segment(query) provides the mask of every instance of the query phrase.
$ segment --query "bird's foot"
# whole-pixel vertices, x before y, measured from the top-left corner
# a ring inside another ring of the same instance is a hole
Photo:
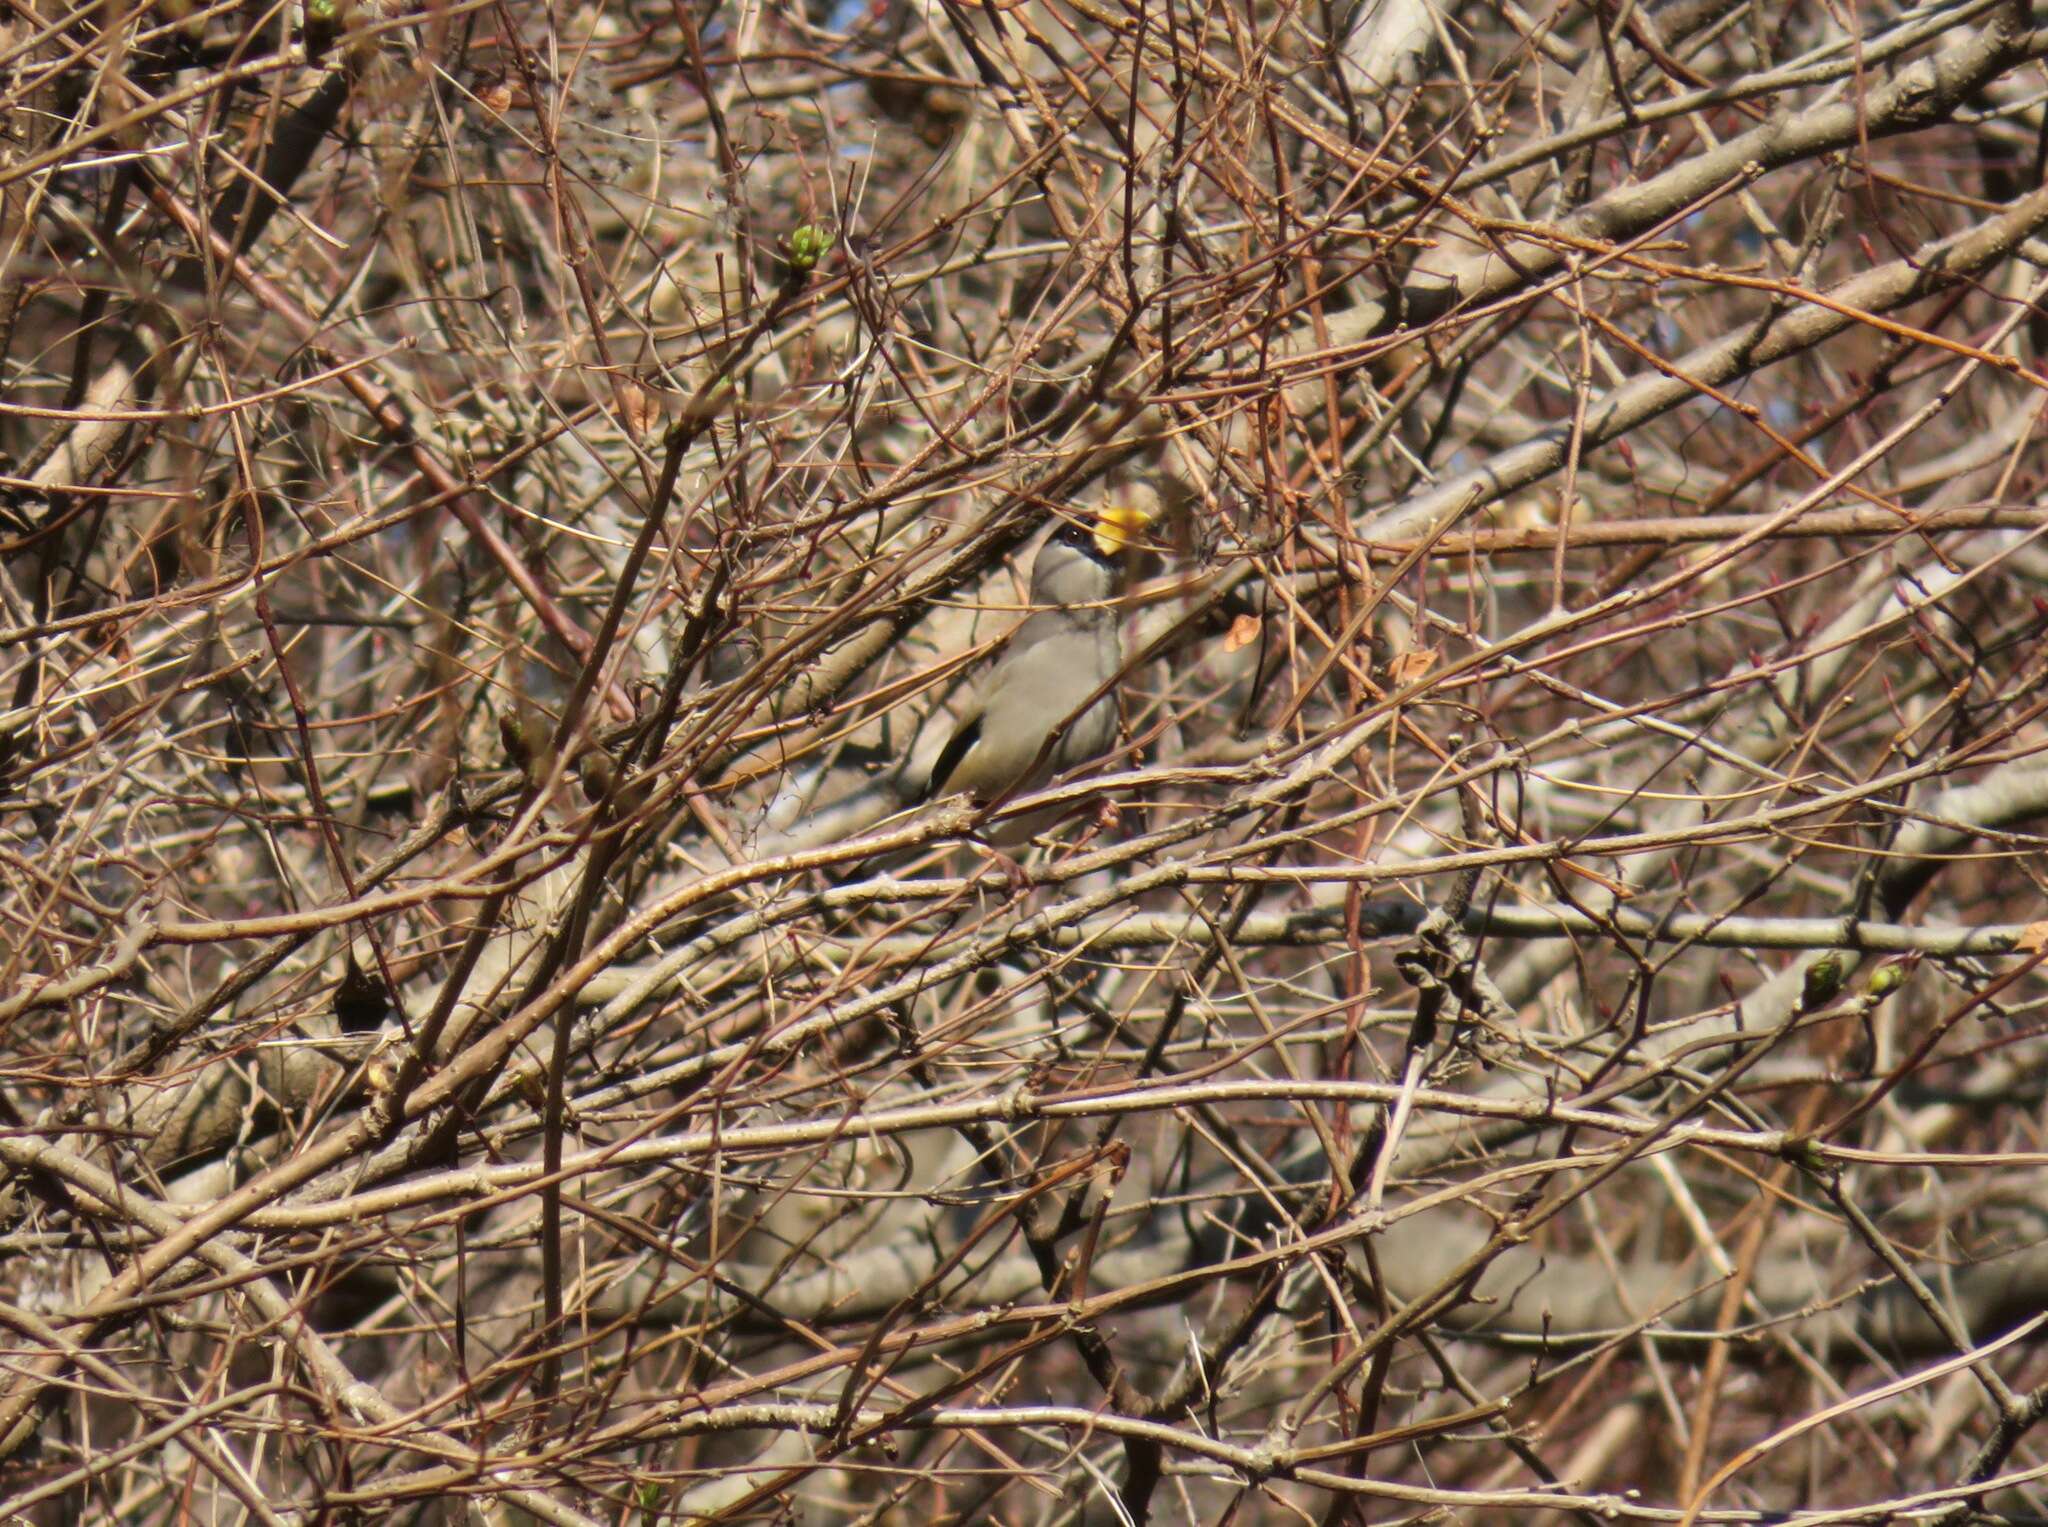
[[[1088,847],[1099,838],[1105,838],[1114,843],[1119,837],[1120,809],[1114,800],[1103,798],[1098,804],[1097,809],[1086,822],[1076,845],[1077,849]]]
[[[1003,849],[991,843],[977,839],[974,844],[1001,873],[1008,894],[1006,899],[1010,901],[1020,900],[1032,888],[1032,882],[1022,863]]]

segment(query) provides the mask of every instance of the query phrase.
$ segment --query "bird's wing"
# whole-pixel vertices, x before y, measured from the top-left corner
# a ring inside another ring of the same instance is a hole
[[[971,700],[959,714],[956,729],[933,766],[920,800],[934,799],[953,792],[952,778],[980,742],[989,741],[997,760],[1016,759],[1015,776],[1022,777],[1049,735],[1100,681],[1093,671],[1101,666],[1092,649],[1096,639],[1063,608],[1037,609],[1003,639],[999,656],[982,673]],[[983,760],[977,774],[1002,765],[992,760]],[[991,784],[983,778],[972,786],[979,794]],[[990,736],[989,717],[994,716],[994,735]],[[1005,790],[1016,781],[1012,778],[1003,780]]]
[[[935,762],[919,797],[920,801],[931,800],[945,793],[942,788],[981,736],[985,712],[978,700],[963,718]]]

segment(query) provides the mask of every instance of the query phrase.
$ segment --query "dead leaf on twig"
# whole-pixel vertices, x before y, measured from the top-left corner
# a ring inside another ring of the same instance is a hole
[[[1422,678],[1435,666],[1439,653],[1434,648],[1415,648],[1397,657],[1390,666],[1389,672],[1391,681],[1396,688],[1404,687]]]
[[[1246,613],[1236,616],[1224,640],[1224,652],[1235,653],[1258,641],[1262,626],[1260,617]]]

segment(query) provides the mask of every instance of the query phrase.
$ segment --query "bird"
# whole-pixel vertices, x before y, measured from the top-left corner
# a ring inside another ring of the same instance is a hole
[[[1058,774],[1106,753],[1117,736],[1118,717],[1114,694],[1105,689],[1122,665],[1118,614],[1108,603],[1120,584],[1125,554],[1135,548],[1151,514],[1143,504],[1113,503],[1098,511],[1092,525],[1064,518],[1039,549],[1031,573],[1031,613],[1014,632],[957,717],[957,727],[932,766],[919,799],[928,801],[965,794],[987,804],[1039,788]],[[1057,811],[1010,819],[990,835],[993,842],[1013,844],[1029,840],[1059,816]]]

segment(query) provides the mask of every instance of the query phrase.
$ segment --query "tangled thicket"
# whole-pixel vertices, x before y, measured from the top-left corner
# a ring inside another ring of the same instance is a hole
[[[0,1286],[0,1519],[10,1522],[1382,1521],[2038,1520],[2046,1513],[2042,1094],[2048,581],[2037,430],[2048,401],[2048,18],[2019,0],[1918,3],[876,0],[867,4],[15,0],[0,18]],[[1045,523],[1129,499],[1155,514],[1126,604],[1118,750],[1052,787],[1066,817],[1017,863],[975,841],[1011,803],[915,800],[952,715],[1017,611]]]

